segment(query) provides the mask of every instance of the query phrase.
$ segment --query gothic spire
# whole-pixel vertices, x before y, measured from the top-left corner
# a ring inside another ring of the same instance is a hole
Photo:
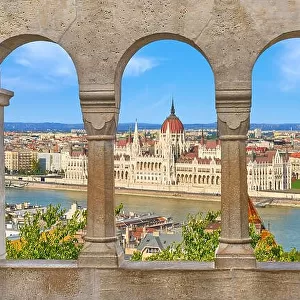
[[[201,142],[201,145],[204,145],[204,131],[202,126]]]
[[[171,111],[171,115],[175,115],[174,101],[172,96],[172,100]]]
[[[138,135],[138,123],[136,118],[135,124],[134,137],[135,144],[136,143],[138,143],[138,138],[139,140]]]

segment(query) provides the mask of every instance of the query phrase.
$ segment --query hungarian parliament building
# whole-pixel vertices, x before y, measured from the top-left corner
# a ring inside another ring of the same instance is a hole
[[[197,140],[188,140],[182,123],[175,113],[174,105],[172,100],[171,113],[163,123],[156,139],[148,138],[139,134],[137,121],[133,133],[129,132],[128,138],[116,140],[115,147],[114,174],[116,187],[124,188],[158,190],[164,191],[206,193],[221,194],[221,142],[217,139],[213,140],[205,139],[203,135]],[[248,191],[272,190],[285,190],[291,188],[292,166],[287,153],[276,150],[269,150],[259,154],[249,151],[247,159],[248,183]],[[70,156],[66,165],[65,178],[66,183],[81,184],[87,184],[87,155],[76,157]]]

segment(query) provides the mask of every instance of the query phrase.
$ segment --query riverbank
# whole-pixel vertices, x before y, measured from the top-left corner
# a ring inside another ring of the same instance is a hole
[[[174,198],[190,200],[215,201],[219,201],[221,200],[220,196],[213,195],[209,194],[200,194],[181,192],[182,193],[177,193],[165,191],[149,190],[131,189],[121,188],[117,187],[119,188],[115,188],[115,193],[119,195],[128,195],[133,194],[136,196],[144,196],[159,198],[163,197],[166,198]],[[87,185],[81,185],[59,184],[53,183],[33,182],[29,182],[25,188],[42,189],[65,190],[76,191],[87,192]]]
[[[189,193],[185,192],[176,192],[151,190],[131,189],[117,187],[114,192],[119,195],[131,195],[156,198],[166,198],[190,200],[201,201],[205,201],[220,202],[221,198],[219,195],[211,194]],[[267,198],[271,200],[270,206],[275,206],[300,207],[299,193],[285,193],[263,192],[263,195],[252,195],[250,199],[253,199],[254,203],[265,202]],[[35,189],[44,189],[63,190],[76,191],[87,192],[87,186],[85,185],[57,184],[59,183],[32,182],[28,182],[28,185],[24,188]],[[289,196],[287,199],[287,195]]]
[[[221,195],[198,193],[179,192],[169,191],[147,190],[120,187],[116,187],[115,192],[118,195],[131,195],[156,198],[166,198],[191,200],[200,201],[204,201],[221,202]],[[277,206],[300,207],[300,196],[299,191],[273,192],[261,191],[259,192],[251,193],[250,196],[254,203],[265,202],[269,202],[266,200],[270,200],[268,206]],[[35,181],[27,181],[28,185],[24,188],[55,190],[75,191],[86,192],[87,190],[87,185],[81,185],[65,184]]]
[[[87,186],[85,185],[80,185],[62,184],[55,183],[41,182],[28,182],[28,185],[24,188],[43,189],[64,190],[73,191],[77,191],[86,192],[87,190]]]

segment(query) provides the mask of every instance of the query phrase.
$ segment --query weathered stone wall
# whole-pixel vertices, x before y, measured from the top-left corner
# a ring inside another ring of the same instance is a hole
[[[261,264],[257,270],[215,270],[210,263],[184,263],[180,264],[160,263],[129,263],[125,266],[114,270],[109,270],[86,268],[78,268],[72,263],[65,262],[53,264],[49,266],[47,261],[38,264],[27,262],[23,264],[23,268],[13,263],[0,267],[0,287],[1,299],[19,299],[28,300],[35,299],[52,300],[56,299],[85,300],[97,299],[118,300],[152,300],[156,299],[189,300],[225,299],[240,300],[249,299],[253,300],[268,299],[299,299],[300,271],[297,265],[289,264],[289,269],[283,264]]]
[[[300,24],[299,20],[300,8],[300,2],[295,0],[284,1],[276,0],[204,0],[200,1],[194,0],[158,0],[154,1],[142,0],[137,1],[133,0],[120,1],[114,0],[97,1],[89,0],[56,0],[52,1],[42,0],[3,0],[0,4],[0,58],[4,59],[11,51],[21,44],[35,40],[50,40],[59,44],[71,55],[76,67],[81,85],[91,84],[102,85],[109,84],[114,85],[116,73],[120,72],[135,51],[144,45],[155,40],[170,38],[185,41],[200,50],[208,59],[214,71],[217,89],[233,86],[238,83],[243,87],[250,88],[251,73],[254,62],[264,49],[280,39],[299,36]],[[121,67],[120,71],[117,66]]]
[[[252,68],[259,55],[268,47],[280,40],[291,37],[300,37],[300,0],[138,0],[1,0],[0,5],[0,62],[17,47],[27,42],[41,40],[52,41],[62,46],[72,58],[78,74],[81,106],[90,148],[88,178],[88,223],[86,243],[78,261],[70,263],[36,262],[7,262],[3,259],[0,264],[0,299],[246,299],[299,299],[300,287],[300,264],[283,265],[279,264],[256,265],[248,233],[245,141],[250,119]],[[119,111],[121,75],[128,61],[137,50],[148,43],[159,39],[176,39],[187,43],[199,50],[208,60],[215,75],[216,106],[222,150],[222,232],[219,248],[216,253],[215,268],[211,265],[141,264],[125,266],[116,241],[114,219],[113,146]]]

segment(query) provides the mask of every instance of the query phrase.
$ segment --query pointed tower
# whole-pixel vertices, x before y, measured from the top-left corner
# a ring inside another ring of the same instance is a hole
[[[138,136],[138,127],[137,118],[135,122],[134,136],[133,141],[138,141],[139,137]]]
[[[169,124],[170,133],[173,134],[183,133],[184,132],[184,128],[182,123],[178,117],[175,114],[174,99],[172,98],[170,114],[163,123],[161,128],[161,132],[164,133],[166,132],[167,126]]]
[[[202,126],[201,140],[201,145],[204,145],[204,131]]]
[[[132,137],[131,126],[129,126],[129,132],[127,140],[127,144],[126,142],[127,146],[131,146],[130,145],[132,142]]]
[[[161,130],[161,140],[163,144],[165,144],[170,143],[171,147],[174,151],[175,159],[176,159],[185,151],[186,147],[186,145],[184,127],[182,123],[179,118],[175,115],[175,111],[174,100],[172,96],[170,115],[166,118],[166,119],[162,125]]]
[[[138,125],[137,120],[136,118],[134,133],[132,145],[132,155],[133,157],[137,157],[140,153],[140,143],[138,133]]]
[[[172,98],[171,111],[171,115],[175,115],[174,101],[173,96]]]

